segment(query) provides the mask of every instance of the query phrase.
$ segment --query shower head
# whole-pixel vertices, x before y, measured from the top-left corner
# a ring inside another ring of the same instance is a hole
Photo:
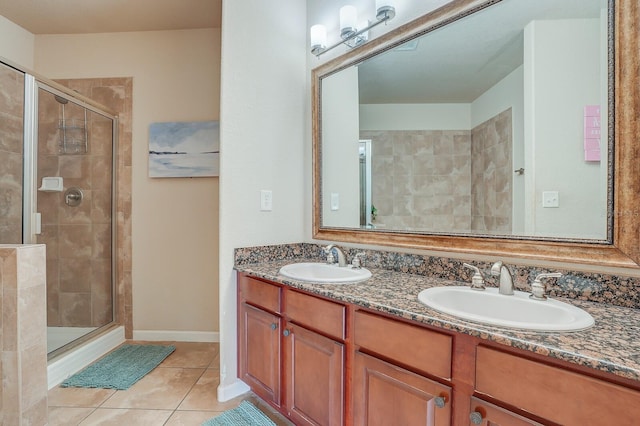
[[[61,104],[66,104],[70,101],[69,100],[58,95],[54,95],[55,100]]]

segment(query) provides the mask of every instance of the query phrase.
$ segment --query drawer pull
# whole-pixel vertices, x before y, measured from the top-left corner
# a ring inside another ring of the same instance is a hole
[[[283,336],[286,337],[287,337],[291,334],[290,330],[286,329],[283,332]]]
[[[446,404],[446,400],[445,397],[439,396],[433,399],[437,408],[444,408]]]
[[[475,411],[470,414],[470,420],[473,424],[478,425],[482,424],[483,420],[483,416],[480,412],[476,411]]]
[[[276,323],[272,323],[270,327],[272,331],[273,330],[275,330],[279,327],[278,326]]]

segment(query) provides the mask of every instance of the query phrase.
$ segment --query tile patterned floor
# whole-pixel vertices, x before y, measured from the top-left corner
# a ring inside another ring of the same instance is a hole
[[[173,344],[177,349],[154,370],[130,388],[124,391],[105,389],[75,388],[54,388],[49,391],[49,426],[93,425],[196,426],[224,411],[236,407],[243,399],[249,399],[265,412],[278,426],[287,426],[292,425],[252,394],[244,395],[230,401],[219,403],[216,398],[216,393],[219,382],[219,343],[156,342],[152,343]]]

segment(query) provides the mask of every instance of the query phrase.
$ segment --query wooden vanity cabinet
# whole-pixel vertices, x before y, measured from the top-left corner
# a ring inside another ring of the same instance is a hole
[[[281,343],[280,334],[282,327],[282,319],[280,315],[281,288],[277,286],[242,275],[240,275],[238,285],[238,363],[239,377],[259,396],[277,407],[281,406]]]
[[[295,291],[287,291],[285,295],[285,309],[287,320],[285,327],[283,360],[285,381],[284,396],[289,418],[297,425],[344,425],[344,382],[345,346],[343,342],[346,334],[346,306]]]
[[[294,324],[288,324],[286,328],[288,332],[284,342],[283,362],[284,368],[284,399],[289,418],[297,425],[344,425],[344,360],[345,352],[343,344]]]
[[[544,426],[544,424],[527,418],[512,412],[496,405],[487,402],[475,397],[471,397],[471,411],[469,417],[469,426]]]
[[[357,350],[354,354],[352,396],[354,425],[406,425],[445,426],[451,424],[452,390],[450,382],[451,372],[452,337],[447,335],[363,311],[356,311],[354,315],[354,342]]]
[[[406,321],[353,305],[347,305],[239,273],[238,288],[238,375],[261,397],[298,425],[417,425],[444,426],[449,425],[516,426],[563,425],[640,425],[640,385],[598,372],[470,336]]]
[[[249,385],[254,392],[292,420],[297,425],[320,425],[337,426],[345,423],[344,389],[346,381],[344,375],[346,330],[345,325],[346,309],[344,305],[302,293],[298,291],[240,274],[238,281],[238,353],[239,377]]]
[[[640,424],[640,392],[620,385],[565,369],[558,366],[536,361],[499,349],[478,345],[476,353],[476,392],[521,409],[543,419],[550,424],[575,425],[585,426],[592,425],[631,425]]]

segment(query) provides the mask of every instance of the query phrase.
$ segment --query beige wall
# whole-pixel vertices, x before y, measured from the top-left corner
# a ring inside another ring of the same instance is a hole
[[[4,58],[16,64],[20,65],[29,69],[33,69],[34,53],[34,35],[0,15],[0,57]]]
[[[220,70],[220,29],[215,29],[55,36],[51,35],[35,36],[35,70],[51,79],[133,76],[132,214],[133,252],[132,265],[134,330],[217,332],[218,326],[218,178],[168,179],[148,179],[148,127],[151,122],[217,120],[219,116]]]

